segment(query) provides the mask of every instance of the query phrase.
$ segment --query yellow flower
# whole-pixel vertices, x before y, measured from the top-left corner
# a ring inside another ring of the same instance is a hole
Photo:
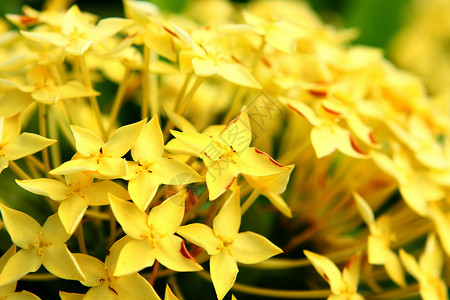
[[[117,178],[125,176],[127,172],[127,163],[122,157],[130,150],[144,125],[146,120],[141,121],[121,127],[115,130],[110,139],[105,143],[98,135],[91,131],[77,126],[70,126],[75,138],[77,153],[73,159],[50,171],[50,174],[57,175],[62,175],[80,172],[86,172],[91,175],[100,178]]]
[[[115,270],[115,264],[123,247],[131,238],[125,237],[115,243],[109,250],[104,263],[95,257],[85,254],[73,254],[85,276],[86,280],[81,281],[82,284],[90,288],[83,299],[159,299],[159,297],[146,279],[137,273],[117,277],[113,275]]]
[[[372,210],[365,200],[357,193],[355,191],[354,196],[358,210],[367,226],[369,227],[370,233],[367,246],[368,248],[368,263],[376,265],[384,265],[388,274],[395,283],[402,287],[406,286],[404,274],[399,258],[390,248],[390,244],[395,240],[395,236],[391,231],[391,226],[389,216],[381,216],[376,221]]]
[[[17,282],[14,282],[0,286],[0,298],[3,299],[10,299],[31,300],[39,300],[40,298],[31,293],[27,291],[15,292],[17,284]],[[16,252],[16,246],[14,245],[10,247],[10,248],[0,259],[0,274],[3,269],[5,265],[8,261]]]
[[[292,217],[292,213],[291,210],[283,199],[280,195],[284,192],[288,183],[290,175],[295,165],[286,165],[287,170],[281,173],[273,175],[265,176],[252,176],[244,175],[244,177],[249,184],[256,190],[266,197],[271,203],[287,217]]]
[[[267,238],[252,232],[239,232],[241,220],[239,193],[238,187],[229,197],[213,221],[213,229],[200,223],[189,224],[178,228],[177,233],[191,242],[205,249],[210,256],[210,267],[211,277],[218,299],[221,300],[233,285],[236,279],[238,271],[237,262],[245,264],[252,264],[264,261],[269,258],[282,252],[282,250],[273,244]]]
[[[13,161],[25,157],[41,150],[56,142],[56,140],[47,139],[39,135],[28,133],[20,133],[21,128],[20,124],[19,115],[10,118],[0,117],[0,173],[9,166],[9,161]]]
[[[41,43],[53,44],[59,47],[62,47],[69,53],[76,56],[81,56],[90,48],[93,43],[101,41],[115,34],[126,27],[134,23],[132,20],[117,18],[107,18],[102,20],[96,25],[92,24],[92,18],[85,15],[80,11],[77,5],[73,5],[65,14],[61,26],[61,33],[40,31],[22,31],[22,34],[29,39]]]
[[[128,162],[128,174],[123,178],[129,180],[128,187],[132,200],[141,210],[145,210],[148,206],[156,193],[160,184],[173,185],[183,185],[198,181],[202,179],[192,168],[176,160],[163,157],[164,147],[164,139],[159,124],[158,117],[156,114],[143,128],[135,144],[131,149],[131,154],[135,162]]]
[[[328,300],[360,300],[364,299],[357,291],[360,274],[360,266],[361,256],[358,254],[352,258],[348,264],[344,269],[342,273],[332,261],[326,257],[304,249],[304,253],[309,260],[320,275],[329,283],[332,294],[328,298]]]
[[[400,251],[400,257],[406,269],[415,279],[419,281],[420,287],[420,295],[425,300],[441,300],[448,299],[448,294],[446,284],[440,277],[444,263],[444,257],[436,238],[435,234],[429,234],[426,243],[424,251],[417,262],[415,258],[402,249]]]
[[[111,193],[125,200],[129,199],[129,195],[126,190],[116,183],[109,181],[93,182],[95,178],[81,173],[74,173],[65,176],[65,182],[57,180],[44,178],[27,180],[15,180],[21,187],[33,193],[48,197],[53,200],[60,202],[58,209],[58,214],[63,225],[67,233],[72,234],[78,226],[86,210],[90,206],[109,205],[108,193]]]
[[[75,259],[64,243],[71,237],[65,230],[57,214],[51,215],[42,226],[36,221],[25,213],[9,208],[4,205],[0,204],[0,208],[5,226],[9,233],[14,244],[18,246],[22,249],[11,257],[6,264],[0,274],[0,285],[8,284],[17,281],[30,272],[36,272],[43,265],[48,271],[61,278],[75,280],[85,280],[84,276]]]
[[[148,215],[137,207],[133,203],[122,200],[113,195],[109,196],[112,210],[117,220],[121,225],[125,233],[132,238],[123,247],[119,255],[113,276],[122,276],[134,273],[139,271],[154,264],[155,259],[168,268],[179,272],[194,271],[203,269],[188,253],[181,238],[174,235],[181,223],[184,215],[185,205],[185,190],[169,198],[159,205],[152,208]]]
[[[250,147],[252,132],[251,134],[250,124],[246,109],[245,107],[239,115],[226,126],[220,133],[213,135],[208,135],[201,133],[170,131],[174,136],[197,153],[196,155],[203,159],[208,169],[206,175],[206,182],[211,200],[215,199],[229,189],[239,174],[255,176],[266,176],[286,172],[288,168],[279,164],[267,154],[253,147]]]

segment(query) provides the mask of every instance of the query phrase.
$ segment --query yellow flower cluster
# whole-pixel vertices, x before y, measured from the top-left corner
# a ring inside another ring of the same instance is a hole
[[[234,296],[229,292],[278,298],[393,299],[418,295],[427,300],[448,299],[450,240],[450,115],[429,97],[421,79],[397,68],[383,58],[380,49],[349,45],[354,30],[339,30],[324,24],[304,3],[287,1],[257,1],[237,8],[225,1],[194,1],[182,15],[166,15],[149,2],[123,0],[125,18],[101,18],[72,6],[63,12],[52,6],[41,12],[25,6],[22,15],[6,16],[18,29],[2,32],[0,46],[0,176],[15,176],[18,187],[43,197],[53,211],[42,226],[25,211],[13,209],[16,199],[0,199],[1,220],[13,243],[0,259],[0,298],[40,299],[27,291],[15,292],[18,280],[76,280],[86,287],[77,294],[59,290],[60,299],[161,299],[155,290],[155,283],[164,283],[166,299],[184,298],[176,275],[187,271],[211,281],[218,300]],[[299,280],[288,291],[276,286],[258,287],[237,282],[240,267],[268,272],[279,269]],[[272,223],[277,246],[264,235],[239,229],[250,209],[255,214],[276,216],[278,221]],[[95,249],[88,237],[90,229],[106,233]],[[329,285],[313,276],[297,274],[299,267],[313,273],[313,266]],[[349,263],[340,270],[336,264]]]

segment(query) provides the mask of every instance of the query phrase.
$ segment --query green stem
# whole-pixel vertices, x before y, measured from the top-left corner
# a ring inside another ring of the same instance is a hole
[[[28,281],[44,281],[55,280],[59,280],[60,278],[50,273],[40,274],[35,273],[33,274],[28,274],[24,276],[21,280]]]
[[[366,300],[397,299],[409,298],[413,296],[415,296],[419,294],[419,284],[416,283],[405,288],[400,289],[390,290],[377,294],[373,295],[366,295],[365,298]]]
[[[242,205],[241,208],[241,215],[243,215],[248,209],[256,200],[259,196],[261,192],[260,189],[256,188],[258,189],[254,189],[250,195]]]

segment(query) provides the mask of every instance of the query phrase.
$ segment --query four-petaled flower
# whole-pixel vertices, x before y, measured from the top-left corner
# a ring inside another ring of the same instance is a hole
[[[211,277],[218,299],[221,300],[234,284],[238,271],[237,262],[245,264],[253,264],[261,262],[275,255],[282,253],[282,250],[273,244],[266,238],[258,234],[249,231],[239,233],[239,230],[241,221],[239,187],[228,198],[218,214],[213,221],[213,228],[200,223],[189,224],[178,228],[177,233],[191,242],[205,249],[210,256],[210,267]]]

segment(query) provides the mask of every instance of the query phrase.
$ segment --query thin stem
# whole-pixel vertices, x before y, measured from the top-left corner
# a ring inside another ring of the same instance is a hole
[[[189,105],[194,95],[203,81],[204,81],[204,77],[201,77],[197,76],[197,77],[191,88],[188,93],[180,103],[180,105],[177,109],[176,112],[181,115],[182,114],[183,114]]]
[[[150,68],[150,64],[154,61],[156,60],[156,53],[152,52],[151,54],[150,52],[150,56],[149,73],[150,71],[149,77],[149,81],[150,87],[149,85],[150,91],[150,108],[151,116],[152,116],[156,115],[159,111],[159,100],[158,102],[159,96],[157,77],[157,74],[151,72]]]
[[[117,91],[115,97],[109,116],[109,120],[110,120],[109,124],[108,133],[112,132],[112,131],[114,127],[114,122],[117,118],[119,111],[123,101],[126,94],[128,84],[131,77],[131,69],[127,67],[125,73],[124,77],[120,83]]]
[[[101,212],[90,209],[88,209],[87,211],[86,209],[85,215],[91,217],[102,220],[110,220],[110,215],[106,213]]]
[[[57,122],[55,116],[56,112],[55,111],[52,106],[52,108],[49,112],[49,137],[56,140],[59,140],[59,136],[57,128]],[[51,152],[51,157],[53,166],[59,166],[61,163],[61,154],[60,143],[54,143],[56,144],[52,145]]]
[[[76,236],[81,253],[87,254],[87,250],[85,242],[83,228],[82,229],[82,224],[81,221],[76,231]]]
[[[234,283],[231,289],[237,291],[248,294],[253,295],[268,297],[290,299],[300,299],[315,298],[313,299],[325,298],[330,295],[330,289],[322,290],[310,290],[306,291],[296,290],[282,290],[262,288],[252,286],[238,283]],[[204,271],[194,273],[205,279],[211,281],[210,273]]]
[[[149,280],[150,285],[152,285],[153,287],[156,277],[156,276],[158,272],[160,263],[156,260],[153,266],[151,276]]]
[[[224,125],[225,124],[229,123],[232,118],[237,114],[237,111],[240,106],[245,95],[248,90],[249,89],[241,86],[237,89],[236,95],[232,101],[232,104],[226,115],[223,120]]]
[[[409,286],[405,288],[390,290],[378,294],[372,295],[367,295],[366,294],[365,299],[369,300],[388,299],[399,299],[408,298],[419,294],[419,284],[416,283]]]
[[[103,127],[102,116],[101,111],[99,105],[95,96],[90,96],[89,99],[96,118],[97,123],[100,129],[102,137],[105,139],[106,137],[106,132],[104,126]],[[89,70],[86,63],[85,57],[86,56],[83,55],[79,56],[79,63],[81,71],[82,76],[85,84],[89,89],[93,89],[93,87],[90,75]]]
[[[108,207],[109,211],[110,219],[109,217],[110,225],[110,235],[108,239],[108,245],[111,246],[114,242],[116,237],[117,231],[116,224],[116,220],[114,215],[110,206]]]
[[[149,90],[150,86],[149,85],[150,61],[151,51],[149,47],[145,45],[144,46],[144,54],[143,52],[144,60],[143,66],[142,81],[142,92],[141,113],[141,119],[147,118],[148,116],[148,111],[149,99],[150,95]]]
[[[168,280],[169,285],[170,285],[173,292],[179,300],[184,300],[182,293],[175,276],[170,276]]]
[[[254,189],[250,195],[242,205],[241,208],[241,215],[243,215],[248,209],[256,200],[259,196],[261,191],[257,188],[258,189]]]
[[[9,161],[9,168],[15,173],[17,174],[20,179],[24,180],[31,179],[31,177],[26,173],[13,161]]]
[[[39,117],[39,131],[41,136],[43,137],[47,137],[47,119],[46,108],[47,108],[45,104],[39,103],[38,107]],[[42,151],[42,157],[44,166],[44,170],[47,175],[50,170],[50,165],[48,148],[44,148]]]
[[[191,219],[194,218],[201,206],[205,203],[208,198],[209,194],[206,190],[202,195],[197,201],[193,207],[185,214],[183,220],[181,224],[184,224]]]
[[[43,281],[56,280],[61,279],[55,275],[54,275],[50,273],[41,274],[35,273],[33,274],[28,274],[24,276],[21,280],[28,281]]]

